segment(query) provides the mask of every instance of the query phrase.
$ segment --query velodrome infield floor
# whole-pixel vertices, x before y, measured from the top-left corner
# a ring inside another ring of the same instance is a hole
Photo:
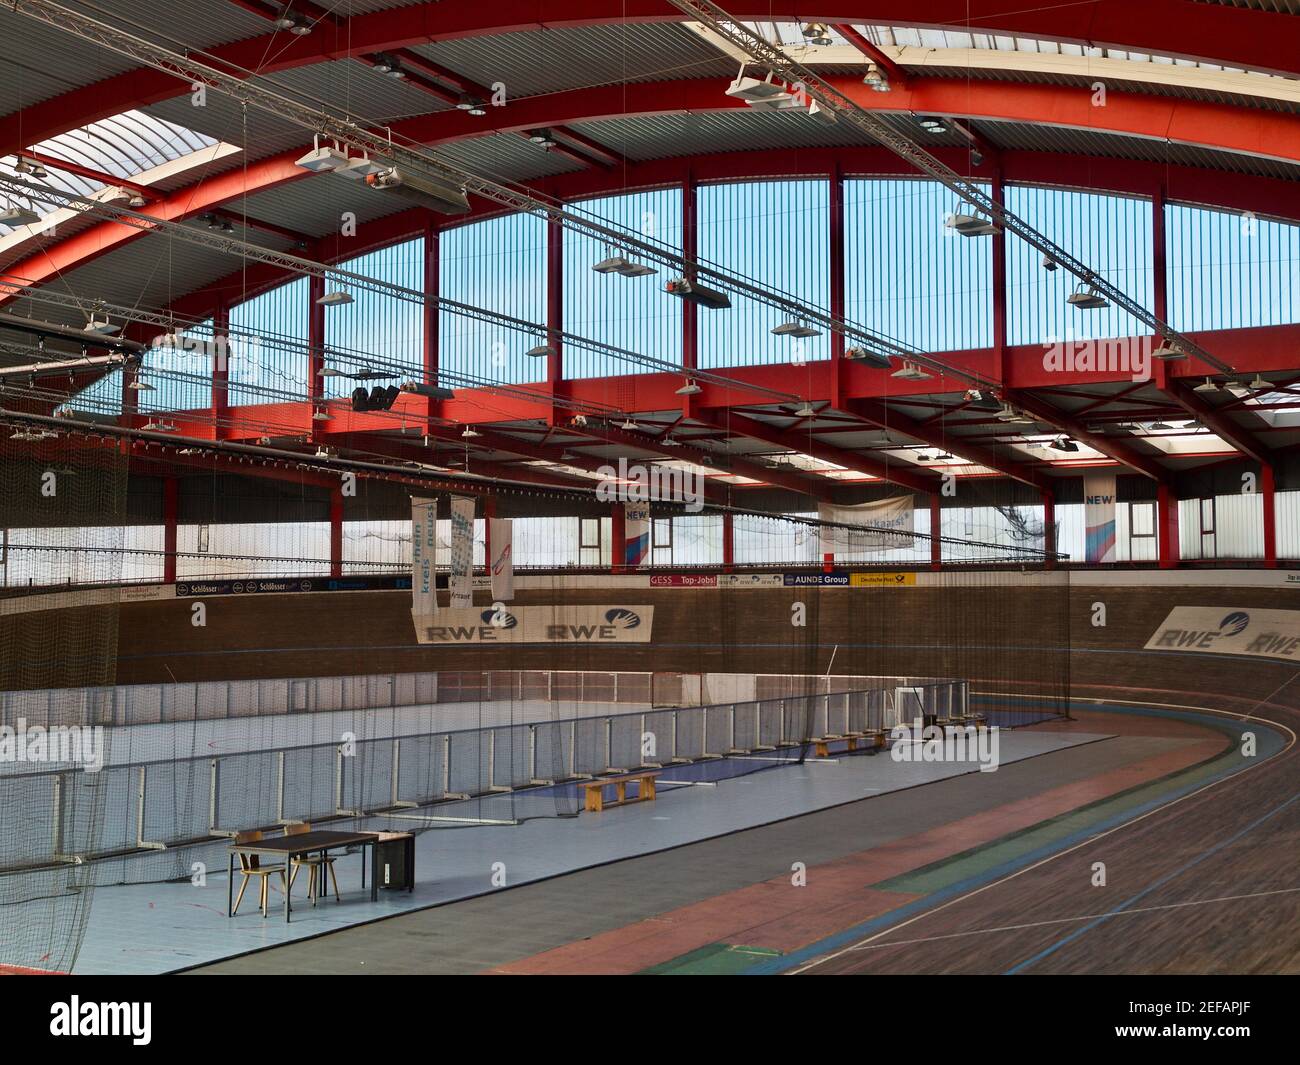
[[[1082,703],[1075,718],[1018,731],[1083,740],[1006,764],[996,773],[958,775],[695,842],[352,928],[196,968],[203,972],[765,973],[786,971],[996,878],[1247,767],[1237,748],[1241,723],[1217,714]],[[1262,760],[1283,748],[1282,734],[1255,722]],[[792,888],[795,862],[806,870],[806,887]],[[626,816],[637,807],[598,816]]]

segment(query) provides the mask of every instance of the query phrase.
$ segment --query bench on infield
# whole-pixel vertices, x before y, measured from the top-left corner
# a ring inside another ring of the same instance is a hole
[[[581,785],[585,793],[584,808],[586,812],[599,812],[604,809],[642,801],[653,801],[656,797],[656,779],[661,774],[658,770],[632,771],[616,776],[599,778],[583,781]],[[634,781],[638,783],[637,792],[635,798],[627,798],[627,784]],[[615,800],[605,801],[604,789],[610,786],[615,788]]]
[[[831,756],[830,746],[834,743],[846,743],[846,752],[855,752],[860,749],[879,750],[885,748],[885,733],[881,731],[859,732],[819,737],[813,740],[816,757],[826,758]]]

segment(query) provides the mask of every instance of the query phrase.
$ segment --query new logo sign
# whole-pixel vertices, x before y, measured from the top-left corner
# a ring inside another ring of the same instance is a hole
[[[1146,649],[1221,654],[1300,661],[1300,611],[1278,610],[1236,610],[1220,607],[1175,607],[1146,644]]]

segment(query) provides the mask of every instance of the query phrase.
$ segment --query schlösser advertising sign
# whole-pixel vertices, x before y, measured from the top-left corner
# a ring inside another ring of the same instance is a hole
[[[650,642],[654,608],[650,606],[499,606],[445,609],[432,616],[415,619],[418,642],[422,644],[500,644],[545,643],[622,644]]]

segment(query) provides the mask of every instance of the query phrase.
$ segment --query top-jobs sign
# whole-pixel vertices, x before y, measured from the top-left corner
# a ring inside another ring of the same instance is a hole
[[[1144,647],[1151,650],[1183,651],[1288,660],[1300,660],[1300,611],[1234,608],[1230,607],[1175,607]]]
[[[435,617],[417,618],[416,632],[418,643],[443,645],[544,643],[553,644],[643,644],[651,641],[654,608],[650,606],[514,606],[495,605],[482,608],[441,610]]]

